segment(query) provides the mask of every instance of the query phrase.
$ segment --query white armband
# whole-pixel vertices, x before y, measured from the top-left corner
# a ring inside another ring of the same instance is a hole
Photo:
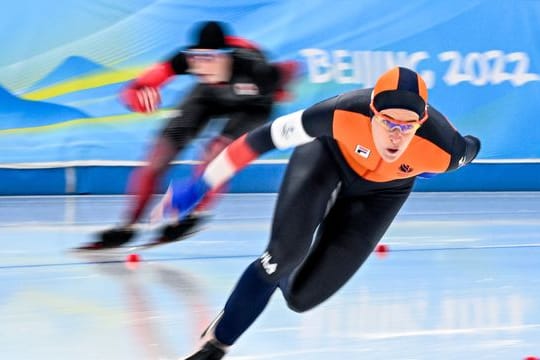
[[[307,134],[302,124],[302,116],[304,109],[296,112],[279,117],[271,123],[271,136],[274,146],[278,149],[285,149],[304,144],[315,139]]]

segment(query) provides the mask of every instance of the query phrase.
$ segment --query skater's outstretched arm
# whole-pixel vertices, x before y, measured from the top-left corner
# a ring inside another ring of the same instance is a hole
[[[331,98],[312,107],[279,117],[272,122],[258,128],[239,138],[226,148],[209,164],[201,176],[188,182],[173,182],[170,188],[171,194],[169,207],[180,214],[181,218],[189,213],[209,190],[217,188],[229,180],[239,171],[266,152],[276,149],[287,149],[307,143],[320,136],[332,136],[332,116],[335,105],[336,98]]]

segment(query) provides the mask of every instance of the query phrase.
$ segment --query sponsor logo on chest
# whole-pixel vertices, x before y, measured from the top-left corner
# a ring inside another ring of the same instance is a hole
[[[233,86],[233,91],[238,95],[257,95],[259,94],[259,90],[258,86],[252,83],[235,83]]]
[[[357,144],[355,148],[355,153],[363,158],[367,159],[371,153],[371,150],[361,145]]]
[[[402,163],[399,168],[400,172],[403,173],[408,174],[412,172],[413,170],[413,169],[409,164],[403,163]]]

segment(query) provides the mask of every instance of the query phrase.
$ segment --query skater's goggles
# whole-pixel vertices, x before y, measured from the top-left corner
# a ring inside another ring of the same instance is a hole
[[[426,111],[424,116],[418,120],[403,120],[395,119],[376,110],[372,103],[370,107],[374,115],[373,118],[382,126],[389,131],[394,131],[392,130],[397,129],[403,133],[406,134],[413,132],[419,129],[422,124],[426,121],[428,116]]]
[[[193,60],[206,61],[213,61],[218,57],[223,55],[232,53],[233,49],[229,49],[197,50],[191,49],[183,51],[186,57]]]

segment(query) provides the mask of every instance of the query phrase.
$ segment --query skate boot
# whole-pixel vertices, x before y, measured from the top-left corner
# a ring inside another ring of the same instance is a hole
[[[90,242],[81,246],[76,249],[78,250],[99,250],[115,248],[120,247],[128,242],[132,239],[135,234],[134,230],[128,227],[117,227],[119,228],[114,228],[103,231],[97,234],[98,239],[96,241]]]
[[[184,360],[218,360],[222,359],[225,355],[225,351],[214,341],[210,340],[203,344],[202,348]]]
[[[187,360],[217,360],[223,358],[228,350],[229,346],[220,343],[215,337],[214,333],[218,323],[225,313],[222,310],[217,316],[203,332],[201,335],[201,343],[203,344],[200,349],[190,356],[184,359]]]
[[[189,215],[176,223],[167,225],[162,228],[161,234],[157,240],[157,242],[161,243],[165,243],[177,241],[181,240],[190,236],[196,233],[201,230],[202,226],[208,220],[209,216],[202,213],[195,213]]]

